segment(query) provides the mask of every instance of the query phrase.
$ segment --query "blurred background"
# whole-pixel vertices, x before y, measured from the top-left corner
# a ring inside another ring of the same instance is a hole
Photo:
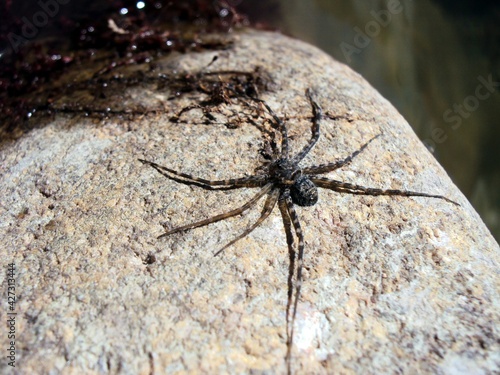
[[[12,38],[12,34],[23,36],[23,17],[35,22],[34,15],[40,11],[41,4],[57,3],[57,12],[54,7],[44,10],[48,15],[46,25],[42,16],[37,21],[44,27],[37,27],[36,35],[28,38],[26,45],[43,39],[64,41],[75,36],[82,41],[101,27],[107,28],[107,19],[133,16],[137,19],[146,18],[153,24],[161,24],[166,10],[172,9],[174,2],[193,9],[191,19],[204,21],[197,13],[216,11],[222,21],[230,17],[236,19],[227,9],[236,9],[238,13],[247,16],[251,24],[259,27],[275,29],[313,44],[361,74],[399,110],[479,213],[498,241],[500,234],[500,0],[273,0],[234,0],[144,1],[51,0],[16,2],[9,0],[0,2],[0,74],[7,56],[18,58],[22,53],[12,53],[13,44],[24,42]],[[0,79],[0,89],[5,86],[7,78]],[[226,29],[232,28],[229,22]]]

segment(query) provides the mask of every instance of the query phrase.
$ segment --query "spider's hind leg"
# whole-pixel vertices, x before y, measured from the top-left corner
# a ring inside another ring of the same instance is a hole
[[[268,184],[263,188],[247,202],[243,205],[233,210],[196,222],[173,228],[162,234],[157,238],[162,238],[175,233],[204,226],[213,223],[232,217],[236,216],[240,214],[254,206],[258,201],[263,196],[271,191],[272,185]]]
[[[372,188],[330,179],[323,177],[311,177],[310,180],[319,187],[325,188],[336,191],[340,193],[346,193],[356,195],[363,195],[380,196],[382,195],[389,196],[422,197],[435,198],[444,200],[455,205],[460,206],[460,204],[444,196],[405,190]]]
[[[278,191],[276,190],[272,191],[272,186],[270,183],[270,193],[267,198],[260,216],[258,220],[244,231],[244,232],[231,241],[213,255],[216,256],[223,252],[224,250],[249,234],[255,229],[270,215],[274,208],[278,199]]]

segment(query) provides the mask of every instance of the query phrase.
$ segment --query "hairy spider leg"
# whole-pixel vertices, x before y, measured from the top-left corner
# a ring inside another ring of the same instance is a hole
[[[360,147],[360,148],[344,159],[331,163],[327,163],[315,166],[311,166],[303,168],[302,170],[304,174],[318,174],[330,172],[337,169],[342,167],[348,164],[358,155],[365,150],[370,143],[383,134],[381,133],[372,138],[367,142]]]
[[[237,237],[227,244],[213,255],[216,256],[223,252],[224,250],[249,234],[257,227],[270,215],[276,204],[278,200],[279,194],[279,190],[275,190],[270,193],[267,198],[260,216],[258,220]]]
[[[307,143],[299,153],[292,158],[292,163],[298,163],[308,154],[319,138],[320,134],[320,128],[319,123],[321,119],[322,115],[322,111],[320,107],[312,98],[310,89],[306,89],[306,95],[311,105],[313,114],[312,136],[308,143]]]
[[[191,184],[207,189],[212,190],[211,187],[221,187],[227,189],[242,187],[255,187],[264,186],[266,182],[265,180],[265,176],[252,176],[233,179],[217,180],[209,180],[192,176],[157,164],[153,162],[141,159],[137,159],[143,163],[149,165],[166,177],[180,183]],[[174,177],[177,176],[184,178],[182,180]],[[167,172],[174,176],[164,173]]]
[[[388,189],[368,188],[363,186],[330,179],[323,177],[310,177],[310,180],[319,187],[320,187],[336,191],[342,193],[347,193],[355,195],[365,195],[378,196],[382,195],[395,196],[403,196],[407,197],[414,196],[434,198],[442,199],[455,205],[460,206],[460,204],[452,200],[441,195],[436,195],[418,192],[403,190]]]
[[[233,217],[240,214],[254,206],[263,196],[270,192],[272,188],[272,184],[268,184],[263,188],[247,202],[243,205],[233,210],[196,222],[177,227],[167,231],[157,238],[162,238],[171,234],[203,226],[223,220],[227,218]]]

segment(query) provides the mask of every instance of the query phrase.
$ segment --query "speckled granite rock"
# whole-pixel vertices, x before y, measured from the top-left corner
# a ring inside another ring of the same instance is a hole
[[[156,110],[144,116],[112,116],[100,122],[64,114],[1,149],[1,257],[4,267],[12,261],[17,266],[17,372],[22,373],[121,373],[125,374],[200,373],[285,373],[286,311],[289,256],[278,208],[256,231],[215,258],[212,254],[231,239],[261,211],[257,208],[247,215],[158,240],[165,228],[201,219],[237,206],[250,197],[255,190],[209,191],[168,180],[136,160],[141,157],[197,176],[221,179],[251,174],[261,163],[262,133],[248,122],[232,128],[220,121],[202,125],[199,110],[187,112],[178,124],[168,120],[182,108],[195,102],[196,93],[167,101],[172,93],[137,86],[123,92],[123,103],[141,102],[142,107]],[[309,86],[325,113],[320,141],[302,165],[333,161],[346,156],[377,133],[384,133],[351,163],[330,177],[371,187],[408,189],[444,195],[461,203],[461,208],[438,199],[344,195],[321,189],[319,202],[311,208],[298,208],[306,243],[304,284],[298,309],[292,371],[313,374],[390,373],[491,374],[500,367],[499,328],[499,247],[472,208],[394,108],[353,71],[305,43],[272,33],[249,32],[234,35],[234,47],[224,52],[204,52],[173,56],[155,62],[158,69],[198,72],[218,53],[219,59],[208,70],[237,69],[250,72],[258,65],[272,76],[275,86],[261,95],[280,116],[287,116],[293,151],[299,149],[310,135],[310,107],[303,93]],[[2,307],[1,320],[7,319]]]

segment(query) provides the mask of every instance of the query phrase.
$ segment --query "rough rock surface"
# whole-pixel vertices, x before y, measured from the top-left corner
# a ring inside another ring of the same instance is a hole
[[[255,190],[209,191],[171,181],[136,160],[141,157],[200,177],[221,178],[249,175],[263,162],[259,152],[264,137],[257,127],[244,122],[232,128],[223,121],[204,122],[200,110],[188,111],[177,124],[168,119],[182,108],[197,101],[195,93],[168,100],[172,93],[137,87],[123,92],[123,103],[138,101],[145,108],[163,108],[149,115],[129,117],[112,116],[99,122],[80,116],[61,115],[1,149],[0,257],[4,266],[16,263],[17,323],[16,328],[17,368],[18,373],[121,373],[125,374],[242,373],[285,373],[286,313],[289,254],[278,208],[257,230],[216,257],[212,254],[239,233],[259,214],[261,205],[246,215],[158,240],[157,236],[167,228],[197,220],[240,206]],[[297,209],[305,235],[305,269],[302,296],[298,308],[292,363],[293,372],[314,374],[389,373],[488,374],[500,368],[499,327],[499,248],[477,214],[412,131],[400,114],[357,74],[310,45],[273,33],[251,31],[234,35],[234,47],[222,52],[209,51],[172,56],[157,62],[157,69],[197,72],[204,68],[216,53],[220,58],[207,69],[252,71],[257,65],[270,74],[275,85],[261,95],[281,118],[287,116],[293,151],[299,149],[310,136],[310,106],[303,93],[309,87],[325,113],[319,143],[301,165],[320,164],[347,156],[377,133],[384,133],[347,167],[328,176],[371,187],[405,189],[441,194],[461,203],[461,208],[439,199],[359,196],[320,190],[319,202],[313,207]],[[1,320],[6,322],[6,309],[0,309]]]

